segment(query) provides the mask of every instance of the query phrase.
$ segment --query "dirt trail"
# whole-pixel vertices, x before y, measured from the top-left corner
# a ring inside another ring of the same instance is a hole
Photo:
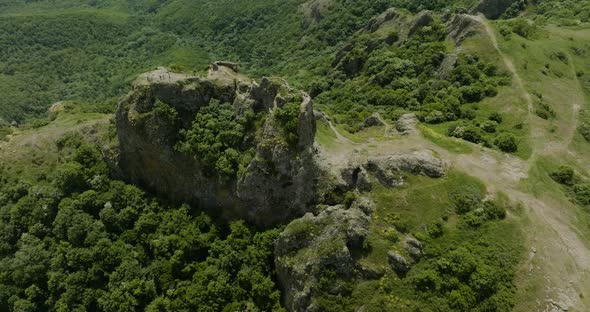
[[[573,57],[569,54],[569,60],[571,70],[571,74],[573,75],[575,82],[580,92],[577,92],[572,95],[572,116],[568,123],[567,136],[565,141],[566,145],[565,146],[569,146],[572,142],[578,126],[579,122],[579,117],[581,106],[584,101],[584,94],[582,93],[583,87],[581,82],[579,81],[576,67],[574,63]]]
[[[419,134],[403,137],[395,133],[393,139],[380,142],[377,147],[373,142],[354,143],[348,139],[340,144],[337,152],[330,157],[333,165],[342,164],[362,151],[373,156],[378,156],[396,153],[403,153],[419,150],[430,150],[451,163],[451,167],[475,177],[484,182],[491,193],[505,193],[514,203],[522,203],[531,226],[526,229],[528,238],[527,250],[532,250],[528,260],[523,265],[524,280],[533,280],[542,276],[543,280],[542,299],[535,303],[536,311],[590,311],[590,302],[586,302],[579,294],[590,294],[590,251],[581,238],[578,231],[572,227],[572,212],[550,198],[538,198],[521,190],[523,181],[528,178],[529,162],[513,156],[474,145],[474,151],[470,154],[454,154],[432,143]],[[343,137],[334,127],[333,129],[337,137]]]
[[[337,154],[332,156],[340,162],[349,155],[353,155],[361,150],[371,155],[379,155],[429,149],[450,162],[453,168],[473,176],[484,182],[492,193],[503,192],[515,203],[521,203],[525,210],[529,224],[526,228],[528,256],[519,273],[519,286],[524,289],[534,284],[542,289],[535,290],[533,296],[537,302],[519,303],[515,309],[525,311],[534,305],[535,311],[590,311],[590,251],[586,240],[574,226],[576,217],[571,206],[547,195],[538,198],[523,190],[523,183],[528,177],[529,170],[536,160],[537,150],[542,154],[557,153],[560,149],[568,146],[575,133],[580,103],[584,100],[575,96],[573,103],[573,121],[568,129],[568,136],[565,140],[551,141],[547,138],[534,140],[533,154],[528,161],[517,157],[474,145],[474,151],[469,154],[454,154],[436,145],[419,134],[403,137],[398,135],[377,145],[371,141],[356,143],[345,137],[329,122],[330,127],[340,142]],[[504,63],[513,76],[515,87],[519,88],[528,107],[530,120],[534,109],[533,102],[511,60],[500,50],[494,31],[482,16],[476,18],[485,26],[485,30]],[[382,120],[386,130],[393,128]],[[546,148],[547,144],[558,148]],[[531,136],[535,129],[531,129]]]
[[[520,184],[510,176],[525,180],[528,176],[529,168],[536,160],[538,154],[557,156],[568,148],[573,138],[577,127],[580,104],[584,99],[577,94],[572,95],[572,117],[565,126],[566,137],[551,141],[546,137],[537,137],[534,133],[544,133],[531,122],[534,110],[532,99],[513,63],[500,49],[495,33],[485,18],[481,16],[476,17],[482,23],[494,47],[513,76],[515,86],[520,89],[528,107],[533,143],[533,153],[528,161],[515,158],[496,157],[498,163],[487,161],[483,158],[473,159],[474,155],[460,155],[455,163],[457,168],[478,177],[488,185],[506,194],[514,201],[523,203],[531,225],[527,228],[528,246],[531,250],[528,259],[524,265],[528,271],[523,280],[531,280],[522,284],[532,284],[542,273],[544,287],[535,305],[537,311],[590,311],[590,301],[580,294],[590,294],[590,252],[587,241],[573,225],[576,218],[573,208],[549,196],[536,197],[520,190]],[[570,60],[574,77],[576,71],[572,60]],[[531,304],[525,304],[516,308],[522,310]]]
[[[498,41],[496,37],[495,33],[492,28],[489,24],[487,20],[482,15],[478,15],[474,17],[483,25],[486,33],[490,39],[492,43],[494,48],[501,57],[506,67],[512,75],[515,83],[518,88],[522,91],[522,96],[526,103],[529,111],[531,114],[534,110],[532,98],[525,88],[523,82],[516,69],[511,59],[504,54],[499,47]]]
[[[342,143],[355,144],[353,141],[347,138],[340,133],[330,120],[327,121],[327,122],[330,128],[334,133],[336,136],[337,140],[341,142]]]

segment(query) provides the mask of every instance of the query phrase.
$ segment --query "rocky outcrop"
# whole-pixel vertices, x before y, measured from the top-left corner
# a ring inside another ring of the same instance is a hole
[[[416,115],[412,113],[408,114],[405,114],[401,116],[398,120],[395,125],[396,130],[402,135],[406,136],[407,135],[414,135],[418,133],[418,131],[417,127],[418,121]]]
[[[355,264],[351,251],[361,249],[369,231],[370,216],[357,207],[346,209],[342,206],[333,206],[327,208],[316,216],[310,213],[290,223],[281,234],[275,244],[275,262],[279,281],[284,291],[286,308],[290,311],[314,311],[314,296],[320,291],[327,291],[332,294],[342,294],[342,288],[338,287],[338,280],[350,280],[353,276]],[[320,289],[319,280],[326,271],[332,272],[336,275],[334,285],[328,289]],[[380,272],[365,272],[364,274],[380,275]]]
[[[357,190],[361,192],[370,191],[371,187],[371,180],[374,179],[381,184],[388,187],[392,187],[403,185],[406,174],[417,175],[421,175],[436,178],[442,177],[446,172],[448,168],[448,163],[434,156],[431,151],[426,150],[409,153],[392,154],[387,156],[383,156],[363,158],[352,158],[347,165],[340,169],[337,185],[340,184],[339,188],[346,190]]]
[[[419,261],[424,255],[423,246],[421,242],[411,236],[407,236],[403,243],[403,246],[408,255],[411,259],[406,258],[401,254],[397,252],[393,251],[388,251],[388,262],[392,270],[402,277],[411,269],[413,265]]]
[[[411,37],[419,30],[431,23],[434,19],[433,13],[429,11],[423,11],[419,13],[418,13],[409,25],[408,30],[407,37],[409,38]]]
[[[364,65],[366,55],[378,47],[384,42],[391,45],[400,40],[404,35],[407,39],[407,31],[408,25],[407,15],[403,14],[398,10],[394,8],[390,8],[381,14],[371,19],[367,26],[357,32],[358,35],[362,34],[371,33],[372,40],[357,40],[358,36],[339,50],[336,55],[332,63],[332,67],[342,69],[348,76],[354,76],[359,73]]]
[[[458,46],[466,39],[481,32],[483,28],[481,21],[474,16],[465,14],[456,14],[446,25],[448,33],[448,38],[455,43],[456,46]]]
[[[376,112],[369,116],[365,121],[363,125],[366,128],[378,126],[383,126],[385,125],[379,113]]]
[[[398,19],[402,16],[398,10],[394,8],[389,8],[383,13],[371,19],[368,24],[365,28],[365,30],[372,33],[377,31],[379,29],[387,22],[392,21]]]
[[[303,14],[304,18],[302,22],[302,27],[307,28],[312,25],[319,22],[323,19],[327,12],[327,11],[334,1],[335,0],[307,0],[302,6]]]
[[[393,271],[400,275],[404,275],[409,271],[411,267],[411,263],[405,258],[401,255],[395,252],[389,250],[388,255],[388,262]]]
[[[445,173],[447,169],[447,163],[434,156],[432,152],[428,151],[416,151],[408,154],[396,154],[388,156],[368,159],[367,167],[368,171],[376,175],[377,177],[382,176],[392,177],[393,180],[402,173],[408,173],[414,175],[421,175],[436,178],[442,177]],[[386,185],[392,180],[387,179],[379,180]]]
[[[162,68],[140,76],[129,94],[120,102],[116,114],[116,123],[120,147],[118,166],[124,178],[177,202],[188,202],[226,219],[242,218],[264,227],[304,214],[315,201],[314,184],[317,173],[314,166],[313,145],[315,130],[315,121],[312,102],[308,96],[291,90],[282,82],[264,79],[259,83],[252,82],[219,63],[212,67],[207,78],[174,73]],[[212,99],[232,103],[237,116],[252,110],[265,120],[252,135],[256,137],[247,144],[256,151],[254,156],[236,178],[226,181],[207,173],[212,168],[206,168],[196,157],[179,152],[175,148],[181,130],[188,128],[199,109],[208,105]],[[298,141],[293,147],[286,144],[282,138],[282,130],[274,117],[284,104],[297,100],[301,101],[297,126]],[[156,102],[163,102],[176,112],[179,120],[169,120],[154,112]]]
[[[472,14],[482,13],[484,15],[488,18],[493,19],[499,18],[510,6],[518,0],[482,0],[472,9]]]
[[[404,242],[403,245],[406,250],[407,251],[409,256],[416,262],[420,260],[423,256],[424,255],[423,250],[423,246],[421,242],[416,239],[412,237],[407,237]]]

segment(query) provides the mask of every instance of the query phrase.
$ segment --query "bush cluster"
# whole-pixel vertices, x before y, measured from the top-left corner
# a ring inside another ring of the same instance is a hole
[[[236,177],[241,165],[244,166],[246,161],[252,158],[252,151],[247,151],[252,147],[250,142],[246,142],[246,135],[253,127],[255,116],[252,110],[246,111],[243,115],[237,116],[232,105],[228,103],[221,103],[213,98],[208,105],[201,108],[197,113],[190,128],[181,130],[179,134],[180,138],[174,149],[193,156],[202,162],[204,168],[208,169],[208,174],[217,176],[223,180],[230,180]]]
[[[485,199],[479,190],[473,187],[465,187],[465,188],[458,190],[451,194],[455,207],[457,213],[462,216],[465,223],[472,227],[478,227],[482,225],[487,221],[504,219],[506,216],[506,209],[497,203],[491,200]]]
[[[53,310],[74,311],[229,311],[284,311],[280,303],[280,293],[272,277],[274,241],[280,233],[277,229],[259,233],[241,221],[232,222],[227,228],[216,225],[211,218],[197,209],[186,206],[172,206],[151,197],[136,187],[109,178],[98,149],[83,143],[69,144],[74,136],[62,141],[61,156],[64,161],[50,183],[28,183],[14,177],[0,181],[0,309],[4,311],[49,311]]]
[[[435,20],[419,30],[402,45],[391,45],[386,42],[376,43],[364,35],[358,35],[353,41],[354,46],[340,59],[336,69],[326,77],[312,83],[311,92],[318,104],[324,105],[347,130],[354,132],[361,130],[365,119],[377,109],[387,117],[394,117],[401,111],[414,111],[422,121],[433,124],[459,120],[467,121],[475,119],[475,113],[468,104],[479,102],[484,98],[497,95],[497,85],[505,83],[505,79],[492,64],[488,63],[473,55],[462,55],[455,66],[445,75],[440,75],[438,71],[447,52],[447,48],[445,44],[446,30],[440,21]],[[479,130],[474,127],[467,129],[466,139],[478,142],[483,141]],[[490,121],[482,126],[488,134],[495,132],[494,126]]]
[[[555,181],[565,186],[567,190],[570,194],[573,201],[580,205],[585,206],[590,206],[590,182],[587,182],[583,177],[577,176],[573,168],[564,165],[559,167],[555,170],[549,173],[550,177]]]

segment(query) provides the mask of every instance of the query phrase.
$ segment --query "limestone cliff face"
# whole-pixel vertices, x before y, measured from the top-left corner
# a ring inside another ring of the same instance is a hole
[[[162,68],[141,76],[130,93],[120,101],[116,114],[116,123],[120,146],[119,166],[124,178],[177,202],[190,203],[226,219],[242,218],[263,227],[284,221],[304,214],[314,202],[314,185],[317,171],[314,164],[313,149],[315,130],[312,101],[304,94],[293,91],[286,84],[263,78],[260,83],[249,81],[228,67],[213,65],[207,78],[174,73]],[[190,127],[192,120],[201,107],[207,106],[212,99],[232,103],[237,116],[248,109],[264,115],[263,122],[258,127],[253,145],[256,154],[239,175],[228,181],[207,173],[208,169],[196,157],[179,152],[175,147],[181,130]],[[288,146],[281,138],[281,129],[274,115],[286,102],[302,99],[298,119],[296,146]],[[173,121],[160,116],[153,110],[158,101],[165,103],[176,111],[178,118]]]

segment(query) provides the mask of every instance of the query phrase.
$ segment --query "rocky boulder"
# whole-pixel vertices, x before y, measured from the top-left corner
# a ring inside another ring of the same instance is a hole
[[[277,270],[279,283],[284,291],[286,308],[290,311],[313,311],[314,303],[314,297],[320,290],[319,280],[328,270],[336,275],[334,286],[327,291],[333,294],[339,294],[344,290],[337,285],[339,280],[351,280],[356,265],[350,250],[361,249],[369,231],[370,216],[366,214],[357,207],[346,209],[342,206],[332,206],[315,216],[310,213],[290,223],[281,234],[275,244],[275,262]],[[380,272],[365,272],[365,274],[379,275]]]
[[[395,252],[389,250],[388,255],[388,262],[393,271],[400,275],[404,275],[409,271],[411,267],[411,263],[405,258],[401,255]]]
[[[420,260],[423,256],[424,255],[423,250],[423,246],[421,242],[416,239],[412,237],[407,237],[404,242],[403,245],[406,250],[407,251],[409,256],[416,262]]]
[[[241,218],[263,227],[282,222],[304,214],[315,202],[314,185],[317,173],[314,163],[313,145],[315,133],[315,121],[312,101],[306,94],[291,90],[284,82],[264,79],[259,83],[253,82],[220,63],[211,67],[209,77],[199,77],[172,72],[164,68],[141,75],[135,83],[132,91],[122,99],[117,108],[116,120],[120,149],[117,169],[127,181],[138,184],[151,191],[162,195],[176,202],[184,202],[196,205],[212,214],[228,219]],[[237,117],[251,110],[264,121],[251,135],[247,148],[254,151],[254,155],[234,179],[224,180],[210,174],[211,168],[204,165],[198,157],[180,152],[175,148],[182,130],[191,127],[195,114],[214,99],[222,103],[231,103]],[[300,101],[296,125],[297,143],[286,145],[281,127],[275,116],[285,103]],[[179,118],[172,120],[155,111],[156,103],[163,103],[172,110],[171,114]]]
[[[432,152],[426,150],[424,151],[417,151],[406,154],[395,154],[383,157],[378,157],[370,158],[365,166],[367,171],[371,173],[379,182],[385,186],[391,187],[403,184],[404,180],[404,173],[415,175],[420,175],[436,178],[443,177],[448,168],[448,164],[444,161],[434,156]]]

